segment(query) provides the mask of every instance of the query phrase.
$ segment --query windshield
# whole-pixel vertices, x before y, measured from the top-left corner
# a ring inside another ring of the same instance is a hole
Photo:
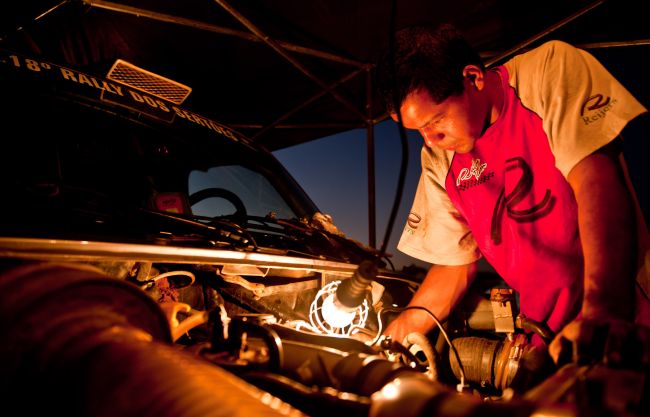
[[[90,224],[95,240],[114,233],[134,237],[144,225],[135,215],[139,210],[170,213],[192,218],[210,219],[233,215],[295,220],[310,218],[316,211],[314,204],[271,154],[213,122],[176,108],[173,121],[159,121],[122,107],[105,103],[96,97],[64,94],[59,90],[51,91],[38,82],[16,83],[2,76],[2,122],[5,134],[1,138],[0,167],[0,183],[4,191],[1,225],[5,233],[34,235],[45,237],[87,232]],[[153,231],[149,230],[139,236],[148,237]]]
[[[271,214],[278,218],[287,219],[298,218],[296,214],[264,175],[247,167],[239,165],[228,165],[217,167],[211,167],[207,171],[199,170],[192,171],[189,176],[189,182],[188,186],[190,195],[197,195],[199,192],[213,188],[228,190],[232,191],[242,203],[248,215],[263,217]],[[221,197],[204,193],[209,196],[196,202],[191,206],[192,214],[207,217],[217,217],[235,213],[238,207],[236,202],[229,200],[226,196]]]
[[[264,148],[221,124],[154,95],[51,63],[36,65],[33,59],[9,54],[0,64],[0,112],[5,134],[0,137],[0,182],[4,201],[0,208],[0,232],[2,236],[187,246],[216,249],[251,251],[277,255],[288,255],[355,263],[375,254],[374,250],[347,238],[324,216],[274,156]]]

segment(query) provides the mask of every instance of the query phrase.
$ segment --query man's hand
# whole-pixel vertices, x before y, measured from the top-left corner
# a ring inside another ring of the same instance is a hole
[[[415,332],[425,334],[429,332],[435,324],[425,311],[419,310],[407,310],[399,315],[395,320],[393,320],[383,333],[384,336],[391,337],[393,341],[403,344],[404,340],[408,334]]]
[[[408,306],[423,306],[432,312],[441,323],[447,318],[452,308],[462,298],[474,277],[476,266],[472,264],[454,266],[432,265],[422,283],[410,302]],[[435,326],[435,322],[426,311],[419,309],[403,311],[386,329],[383,334],[390,337],[395,341],[401,343],[409,333],[414,332],[426,334]]]
[[[650,327],[640,326],[625,320],[610,318],[612,319],[579,319],[570,323],[559,332],[549,347],[549,353],[556,364],[576,363],[582,365],[600,363],[613,367],[630,367],[647,366],[650,362]]]

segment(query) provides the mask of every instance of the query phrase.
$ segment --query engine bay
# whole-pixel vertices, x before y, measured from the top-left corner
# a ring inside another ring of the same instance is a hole
[[[1,285],[5,373],[3,393],[8,402],[18,402],[26,414],[57,408],[78,415],[227,415],[205,411],[214,403],[231,415],[332,415],[361,416],[595,415],[594,403],[611,415],[643,415],[647,398],[647,364],[635,369],[610,367],[605,364],[570,364],[559,368],[551,362],[543,346],[553,332],[517,314],[516,295],[494,277],[484,277],[450,317],[429,335],[412,333],[402,343],[381,337],[382,328],[405,307],[419,283],[381,269],[364,291],[364,312],[357,312],[347,326],[321,324],[328,286],[339,286],[356,273],[331,264],[309,269],[231,263],[222,265],[129,261],[64,262],[54,259],[48,262],[4,261]],[[531,336],[542,339],[541,349],[531,342]],[[48,402],[25,401],[35,394]]]

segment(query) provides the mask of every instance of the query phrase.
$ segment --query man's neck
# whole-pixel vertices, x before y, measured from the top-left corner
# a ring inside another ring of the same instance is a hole
[[[500,75],[495,71],[486,71],[485,80],[486,78],[486,92],[488,96],[488,100],[490,112],[490,125],[494,124],[500,115],[502,111],[504,100],[504,94]]]

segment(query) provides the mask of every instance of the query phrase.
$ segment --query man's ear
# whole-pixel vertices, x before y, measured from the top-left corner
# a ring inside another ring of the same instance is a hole
[[[479,67],[475,65],[470,64],[463,68],[463,76],[466,81],[472,86],[473,86],[479,90],[483,89],[485,84],[484,75],[484,71]]]
[[[390,116],[395,122],[398,122],[398,117],[396,113],[391,111]]]

